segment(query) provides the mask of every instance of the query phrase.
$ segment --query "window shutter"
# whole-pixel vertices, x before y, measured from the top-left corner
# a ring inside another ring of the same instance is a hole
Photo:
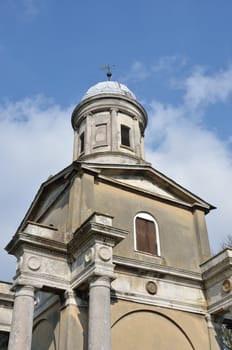
[[[155,224],[155,223],[151,221],[147,220],[137,217],[136,220],[136,246],[137,250],[155,255],[157,255],[156,229]]]

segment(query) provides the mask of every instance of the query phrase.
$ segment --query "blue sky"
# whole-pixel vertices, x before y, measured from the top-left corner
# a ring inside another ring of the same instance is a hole
[[[207,219],[212,250],[216,252],[226,235],[231,234],[232,158],[232,25],[231,17],[232,5],[231,0],[182,0],[106,1],[2,0],[0,4],[0,158],[2,166],[0,190],[0,207],[2,215],[0,227],[1,239],[0,250],[0,279],[10,279],[14,270],[14,259],[3,252],[3,248],[15,231],[41,182],[71,162],[72,156],[72,132],[70,122],[71,111],[88,88],[99,81],[105,80],[105,74],[100,68],[108,63],[114,64],[113,79],[126,83],[149,112],[149,124],[146,135],[147,157],[156,168],[218,207]]]

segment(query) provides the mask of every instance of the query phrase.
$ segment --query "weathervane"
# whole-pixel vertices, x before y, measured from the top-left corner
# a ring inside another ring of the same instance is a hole
[[[112,75],[111,70],[112,67],[115,67],[115,65],[108,65],[110,64],[107,65],[103,67],[100,68],[103,70],[107,70],[106,76],[107,74],[108,81],[110,81]]]

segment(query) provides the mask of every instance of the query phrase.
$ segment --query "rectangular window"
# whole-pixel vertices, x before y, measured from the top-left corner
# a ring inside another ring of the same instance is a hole
[[[83,153],[84,152],[85,140],[85,136],[84,131],[80,136],[80,153]]]
[[[155,255],[157,255],[157,251],[156,232],[156,228],[154,222],[137,217],[136,220],[136,249],[139,251],[149,253]]]
[[[0,349],[3,350],[7,350],[8,348],[9,337],[9,333],[8,332],[0,331]]]
[[[124,125],[121,125],[121,143],[122,145],[130,147],[130,128]]]

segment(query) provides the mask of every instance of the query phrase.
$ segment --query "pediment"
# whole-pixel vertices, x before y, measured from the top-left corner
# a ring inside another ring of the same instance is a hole
[[[63,182],[65,183],[60,183],[55,186],[51,186],[51,188],[48,188],[46,192],[44,190],[43,196],[40,197],[40,203],[37,203],[41,205],[39,205],[34,220],[36,220],[37,221],[48,209],[57,199],[61,194],[67,186],[67,182]]]
[[[113,175],[112,178],[125,184],[139,188],[143,190],[151,192],[158,195],[173,199],[178,199],[178,197],[173,195],[173,194],[162,188],[157,184],[152,181],[151,179],[145,178],[141,176],[132,176],[134,177],[123,175],[125,176],[119,175]]]
[[[103,165],[97,169],[101,171],[99,177],[103,177],[122,185],[135,190],[142,192],[145,194],[152,195],[163,200],[167,200],[177,204],[186,205],[192,207],[200,206],[205,212],[211,211],[210,210],[216,208],[210,204],[180,185],[157,170],[148,165],[127,165],[123,166],[107,165]]]
[[[73,165],[71,165],[60,172],[54,176],[49,177],[48,180],[42,183],[34,199],[23,220],[19,226],[17,230],[18,231],[22,230],[25,225],[26,225],[27,221],[36,222],[40,222],[43,217],[58,201],[62,201],[62,198],[67,198],[67,191],[69,191],[70,186],[70,182],[72,178]]]

